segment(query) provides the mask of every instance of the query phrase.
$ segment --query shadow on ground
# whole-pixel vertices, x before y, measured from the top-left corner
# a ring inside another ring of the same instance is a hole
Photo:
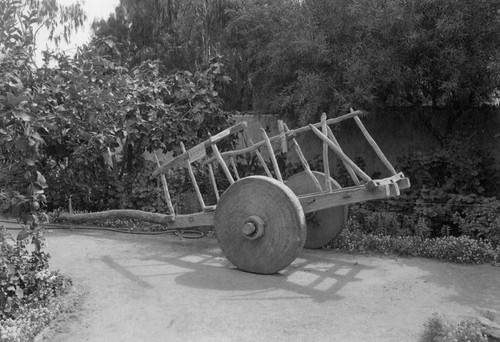
[[[212,244],[196,250],[182,243],[181,249],[188,249],[183,253],[179,253],[175,256],[169,256],[170,253],[159,253],[147,255],[139,260],[141,269],[149,267],[160,269],[165,265],[171,265],[183,269],[175,278],[175,282],[181,285],[194,288],[222,291],[242,291],[246,293],[233,295],[227,300],[259,300],[259,294],[264,294],[272,292],[277,289],[285,290],[304,298],[308,297],[319,302],[335,300],[343,298],[336,293],[349,283],[361,281],[356,275],[361,271],[373,268],[356,262],[348,262],[336,260],[334,255],[325,256],[317,252],[313,255],[306,252],[289,266],[279,273],[274,275],[261,275],[243,272],[231,265],[222,255],[219,249]],[[149,273],[145,275],[138,275],[133,271],[137,266],[126,266],[132,261],[115,258],[111,255],[103,255],[100,260],[125,277],[139,285],[146,288],[153,288],[147,279],[153,277],[161,277],[162,273]],[[265,296],[265,300],[278,299],[290,299],[289,296],[272,298],[272,296]]]

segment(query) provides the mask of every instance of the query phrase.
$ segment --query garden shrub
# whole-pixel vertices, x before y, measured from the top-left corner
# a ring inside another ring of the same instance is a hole
[[[123,175],[121,181],[109,173],[95,179],[95,186],[91,189],[83,188],[68,184],[69,177],[52,177],[52,172],[48,173],[48,182],[51,186],[46,192],[51,201],[47,207],[51,210],[68,207],[68,194],[71,194],[73,209],[81,211],[99,211],[109,209],[134,209],[152,212],[165,213],[167,206],[161,182],[159,177],[153,178],[149,177],[157,167],[155,162],[142,159],[142,166],[132,173]],[[174,207],[186,214],[186,208],[185,198],[195,191],[186,168],[181,168],[165,174]],[[216,204],[214,191],[205,167],[194,165],[193,169],[198,184],[206,204]],[[214,173],[220,192],[228,187],[229,183],[223,174],[221,168],[214,168]]]
[[[432,243],[427,242],[426,248],[417,254],[445,260],[453,260],[459,262],[477,262],[469,255],[500,246],[500,201],[492,195],[498,194],[499,185],[494,160],[482,150],[475,139],[458,134],[454,138],[448,139],[442,147],[430,152],[411,154],[400,160],[400,167],[411,181],[411,188],[403,191],[400,197],[351,205],[349,213],[351,219],[357,222],[358,229],[367,234],[398,236],[413,236],[423,238],[445,238]],[[407,244],[398,239],[398,253],[409,254]],[[457,253],[452,251],[451,242],[461,251]],[[480,260],[487,259],[487,255],[476,257]],[[462,235],[468,239],[454,239]],[[441,252],[433,252],[433,248],[439,248]],[[459,261],[460,257],[470,261]],[[456,237],[453,239],[446,239],[446,237]],[[474,243],[469,241],[476,238]]]
[[[326,248],[333,248],[352,253],[363,253],[392,254],[407,257],[422,257],[458,263],[471,264],[478,264],[496,261],[500,256],[500,247],[496,247],[486,241],[476,240],[465,236],[455,237],[452,236],[431,238],[419,236],[393,236],[370,232],[364,232],[357,221],[350,219],[347,224],[347,226],[338,237],[329,244]]]
[[[358,222],[360,227],[363,232],[368,233],[387,235],[394,236],[401,235],[401,231],[402,223],[397,213],[382,211],[372,211],[360,205],[356,206],[355,205],[350,207],[350,217]]]
[[[431,230],[430,236],[442,236],[442,227],[446,225],[450,234],[455,236],[465,233],[469,236],[484,238],[494,237],[492,226],[487,220],[479,219],[487,211],[490,219],[500,204],[494,196],[498,193],[499,185],[494,159],[483,150],[475,138],[458,133],[453,137],[446,140],[442,147],[426,153],[413,153],[399,160],[399,167],[411,181],[411,188],[404,191],[399,199],[395,199],[384,202],[385,207],[393,211],[425,218]],[[480,222],[480,227],[473,228]]]
[[[469,237],[479,239],[484,239],[490,241],[495,245],[500,245],[500,201],[494,198],[477,197],[474,204],[468,207],[460,213],[455,213],[452,220],[457,224],[461,233]]]
[[[433,316],[427,320],[424,325],[425,329],[421,335],[419,341],[422,342],[488,342],[488,338],[482,331],[482,327],[479,321],[469,320],[464,320],[456,324],[451,323],[443,316],[434,313]]]
[[[67,291],[71,284],[70,280],[57,272],[49,270],[49,262],[50,255],[43,251],[44,239],[41,228],[35,222],[25,226],[15,239],[7,232],[3,226],[0,227],[0,341],[4,342],[25,341],[32,340],[36,334],[40,332],[56,314],[55,310],[51,307],[55,298]]]

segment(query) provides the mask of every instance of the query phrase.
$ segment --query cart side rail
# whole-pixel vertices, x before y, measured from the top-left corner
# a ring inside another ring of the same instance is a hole
[[[237,133],[243,130],[247,127],[247,123],[243,121],[228,128],[222,131],[216,135],[209,137],[209,138],[188,150],[183,152],[169,161],[165,163],[160,166],[152,173],[151,177],[157,177],[158,175],[167,173],[168,170],[176,168],[180,166],[184,166],[187,161],[193,162],[202,158],[206,156],[206,148],[211,146],[216,143],[220,141],[224,138],[234,133]]]
[[[230,157],[234,157],[248,153],[252,152],[262,147],[265,147],[266,143],[263,139],[255,144],[251,144],[251,146],[245,148],[221,153],[221,156],[225,159],[229,159]],[[284,136],[286,139],[290,139],[301,133],[306,132],[311,130],[310,126],[304,126],[299,128],[280,133],[280,134],[275,136],[269,137],[270,142],[273,143],[280,141]],[[357,110],[344,115],[326,120],[327,125],[335,124],[351,118],[356,117],[359,115],[363,115],[363,111]],[[204,163],[209,163],[215,161],[215,157],[212,157],[205,160]],[[317,128],[317,127],[321,127],[322,123],[321,122],[317,123],[311,125]]]
[[[279,134],[269,137],[264,129],[261,129],[262,140],[254,144],[251,139],[244,139],[247,144],[246,148],[222,152],[217,148],[217,142],[234,133],[243,133],[247,126],[246,122],[239,123],[223,131],[188,150],[181,144],[182,154],[158,167],[151,177],[161,176],[170,214],[174,215],[170,201],[164,174],[169,170],[181,166],[187,168],[202,211],[211,210],[205,204],[194,174],[192,163],[199,161],[201,167],[207,168],[210,180],[218,203],[219,197],[219,191],[214,174],[215,164],[219,165],[230,185],[240,179],[235,161],[235,157],[254,152],[268,177],[275,178],[285,184],[274,152],[279,149],[283,152],[287,153],[290,146],[295,151],[304,169],[316,185],[317,193],[325,193],[335,192],[343,188],[338,182],[330,177],[330,171],[328,153],[331,148],[341,160],[356,187],[353,191],[358,194],[368,192],[368,196],[363,195],[354,197],[359,201],[369,200],[373,198],[375,192],[390,194],[385,197],[392,197],[396,192],[399,196],[399,186],[409,187],[409,183],[402,173],[397,173],[377,144],[368,132],[358,116],[365,114],[359,110],[355,111],[351,109],[350,113],[335,118],[327,119],[325,113],[321,117],[321,121],[317,123],[290,130],[282,120],[278,121]],[[374,180],[369,176],[352,160],[345,154],[329,126],[353,118],[361,132],[392,176],[381,180]],[[313,174],[309,165],[295,137],[299,134],[310,130],[323,141],[322,155],[324,164],[325,183],[323,187]],[[270,167],[260,152],[262,148],[266,150],[269,157]],[[381,188],[392,188],[397,187],[397,191],[386,191]],[[212,150],[212,155],[208,156],[206,150],[210,146]],[[277,148],[273,147],[273,143],[280,144]],[[334,203],[343,203],[342,199]]]

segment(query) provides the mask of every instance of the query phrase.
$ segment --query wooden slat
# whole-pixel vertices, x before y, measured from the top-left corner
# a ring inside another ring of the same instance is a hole
[[[216,199],[218,202],[220,197],[219,195],[217,186],[212,163],[209,163],[208,165],[209,175],[214,191],[216,198]]]
[[[175,214],[172,202],[169,191],[167,182],[165,174],[161,174],[160,177],[163,188],[165,199],[167,203],[168,211],[169,214]],[[158,167],[160,166],[160,162],[155,151],[154,156]]]
[[[377,155],[383,163],[393,175],[397,175],[396,171],[392,165],[386,157],[383,152],[375,141],[371,136],[359,118],[359,117],[355,116],[354,119],[356,123],[369,143],[372,147],[376,153]]]
[[[324,185],[324,189],[327,191],[332,191],[332,185],[330,179],[329,153],[329,147],[327,143],[323,141],[323,156],[324,172],[325,176]],[[326,135],[328,134],[328,127],[326,123],[326,113],[321,114],[322,133]]]
[[[260,149],[255,149],[255,153],[268,177],[273,178],[271,173],[262,155],[259,150]],[[253,139],[249,139],[249,142],[251,146],[254,144],[252,140]]]
[[[237,168],[235,161],[233,157],[230,157],[230,163],[233,169],[234,173],[235,176],[238,181],[240,178]]]
[[[260,147],[266,144],[264,141],[259,141],[252,146],[242,149],[230,151],[225,152],[221,154],[224,159],[234,156],[240,155],[251,152]],[[358,110],[338,117],[326,120],[327,125],[335,124],[354,117],[358,115],[362,115],[364,113]],[[289,138],[298,134],[311,130],[311,125],[307,125],[297,129],[292,130],[286,134],[286,137]],[[282,137],[279,135],[274,136],[269,138],[271,144],[277,141]],[[205,163],[212,162],[216,158],[212,157],[205,161]],[[313,127],[321,127],[321,122],[319,123],[312,124]]]
[[[277,179],[281,182],[283,182],[282,176],[276,159],[272,145],[266,132],[265,129],[261,128],[262,136],[269,153],[270,157],[276,176]]]
[[[368,189],[373,188],[377,186],[391,184],[398,184],[399,189],[405,189],[410,188],[410,182],[408,178],[406,178],[402,172],[399,173],[393,176],[382,179],[377,179],[367,183],[365,185]]]
[[[338,123],[343,121],[363,114],[363,112],[358,110],[356,110],[344,115],[326,120],[327,125],[330,125]],[[310,125],[293,130],[291,130],[290,134],[296,135],[297,134],[311,130]],[[320,128],[322,125],[321,121],[320,123],[312,124],[313,127]]]
[[[363,171],[349,158],[326,136],[320,131],[315,127],[311,125],[311,128],[316,135],[325,142],[326,142],[331,149],[342,159],[347,162],[354,171],[364,180],[368,182],[370,182],[372,179]]]
[[[382,185],[370,190],[363,185],[340,189],[329,192],[323,192],[319,194],[311,194],[298,196],[300,202],[305,213],[313,212],[329,208],[372,200],[381,199],[397,196],[397,192],[393,189],[395,184],[389,184],[385,185]]]
[[[229,182],[232,184],[235,182],[233,177],[226,164],[226,163],[222,157],[220,152],[216,144],[213,144],[212,146],[213,152],[216,158],[216,159],[219,163]]]
[[[342,159],[341,159],[348,173],[353,181],[355,185],[360,185],[361,183],[352,168]],[[327,127],[327,135],[330,140],[343,152],[343,151],[339,143],[335,137],[330,127]]]
[[[186,166],[197,196],[200,205],[202,209],[203,211],[205,207],[205,204],[200,190],[198,185],[190,162],[189,159],[186,159]],[[186,150],[184,145],[181,141],[181,149],[183,153],[187,151]]]
[[[322,188],[317,178],[316,178],[311,170],[307,160],[303,154],[303,153],[298,143],[294,137],[292,137],[292,142],[293,148],[299,159],[305,171],[313,182],[318,192],[322,192]],[[290,132],[286,124],[284,124],[284,128],[286,132]]]
[[[155,177],[160,174],[165,173],[170,169],[175,168],[186,165],[185,161],[189,159],[189,152],[193,150],[201,148],[203,146],[206,148],[216,143],[231,134],[239,132],[247,127],[247,122],[241,122],[232,126],[216,135],[211,137],[187,151],[158,167],[153,173],[151,177]]]
[[[278,126],[278,132],[279,130],[281,149],[282,153],[287,153],[288,151],[288,146],[286,134],[284,127],[284,123],[282,120],[278,120],[277,122]]]

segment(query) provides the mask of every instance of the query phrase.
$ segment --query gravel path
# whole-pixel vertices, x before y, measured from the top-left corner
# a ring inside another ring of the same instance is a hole
[[[488,265],[466,266],[419,259],[405,259],[350,255],[324,250],[305,250],[297,260],[279,274],[270,276],[249,274],[235,269],[222,255],[215,239],[183,240],[172,235],[142,236],[100,231],[57,231],[47,232],[48,250],[52,256],[51,266],[70,276],[86,293],[81,311],[76,319],[59,322],[48,340],[56,342],[105,341],[374,341],[416,341],[425,321],[436,311],[456,320],[477,315],[477,308],[500,309],[500,268]]]

